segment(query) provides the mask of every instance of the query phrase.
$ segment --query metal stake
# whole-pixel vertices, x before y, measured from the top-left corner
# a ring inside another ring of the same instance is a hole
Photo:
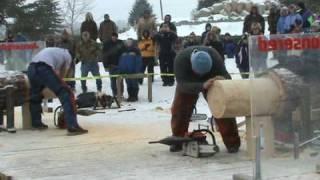
[[[256,143],[256,152],[255,154],[256,158],[255,156],[256,161],[255,168],[255,180],[260,180],[262,179],[261,174],[261,136],[262,138],[261,128],[263,128],[262,124],[260,124],[258,131],[258,136],[255,137]]]

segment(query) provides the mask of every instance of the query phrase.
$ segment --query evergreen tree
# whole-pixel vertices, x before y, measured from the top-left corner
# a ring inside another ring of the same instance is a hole
[[[153,10],[151,5],[146,1],[148,0],[136,0],[131,11],[130,10],[128,21],[131,26],[134,26],[137,20],[142,16],[143,16],[143,14],[145,10],[149,10],[151,13],[152,15]]]
[[[53,34],[57,32],[61,27],[62,20],[60,16],[60,10],[58,7],[59,3],[55,0],[39,0],[32,3],[28,4],[21,7],[22,11],[18,15],[17,20],[13,28],[15,32],[22,32],[27,35],[33,39],[39,39],[44,36],[49,34]]]
[[[0,3],[0,13],[6,15],[10,17],[16,17],[17,12],[20,12],[21,11],[20,7],[22,6],[25,1],[26,0],[1,0]]]
[[[200,10],[200,9],[212,6],[213,4],[221,2],[223,0],[198,0],[198,8],[196,9]]]

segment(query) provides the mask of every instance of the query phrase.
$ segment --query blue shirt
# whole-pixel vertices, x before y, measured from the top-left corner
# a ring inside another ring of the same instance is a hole
[[[290,31],[292,26],[295,26],[297,20],[298,20],[302,21],[300,22],[303,23],[303,20],[300,14],[294,13],[296,14],[290,14],[286,17],[285,22],[285,28],[286,32],[289,32]]]

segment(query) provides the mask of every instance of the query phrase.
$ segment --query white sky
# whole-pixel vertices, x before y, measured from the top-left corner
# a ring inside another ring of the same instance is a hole
[[[121,20],[128,20],[128,15],[135,1],[136,0],[94,0],[92,12],[94,15],[94,19],[99,22],[103,20],[103,15],[107,12],[111,17],[114,21]],[[162,0],[163,6],[164,14],[171,14],[174,19],[182,19],[189,20],[191,17],[191,11],[197,7],[197,0]],[[160,12],[160,0],[148,0],[153,7],[154,12],[160,20],[161,19]],[[36,0],[27,0],[27,2],[32,2]],[[60,0],[58,1],[62,2],[65,0]]]

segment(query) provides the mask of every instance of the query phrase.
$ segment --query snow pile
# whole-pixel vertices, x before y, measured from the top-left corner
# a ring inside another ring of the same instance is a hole
[[[268,14],[269,11],[273,3],[274,4],[278,5],[280,1],[276,0],[227,0],[220,3],[216,3],[210,7],[201,9],[198,11],[194,11],[192,14],[194,19],[205,18],[203,17],[208,17],[208,19],[219,20],[219,16],[215,18],[213,15],[222,15],[221,19],[225,19],[225,17],[230,17],[228,18],[233,19],[236,17],[241,19],[242,18],[249,14],[251,7],[254,5],[258,6],[260,13],[264,15]]]
[[[243,23],[243,21],[240,21],[236,22],[221,22],[211,23],[211,24],[220,28],[221,30],[221,34],[229,33],[232,35],[242,35]],[[206,22],[203,23],[195,25],[187,25],[177,26],[177,28],[178,36],[181,37],[187,36],[192,32],[193,32],[197,35],[200,36],[205,29]],[[131,38],[136,39],[137,36],[134,28],[132,28],[126,32],[119,34],[119,38],[122,40],[127,40],[125,39]],[[268,28],[268,24],[266,22],[266,29]]]

